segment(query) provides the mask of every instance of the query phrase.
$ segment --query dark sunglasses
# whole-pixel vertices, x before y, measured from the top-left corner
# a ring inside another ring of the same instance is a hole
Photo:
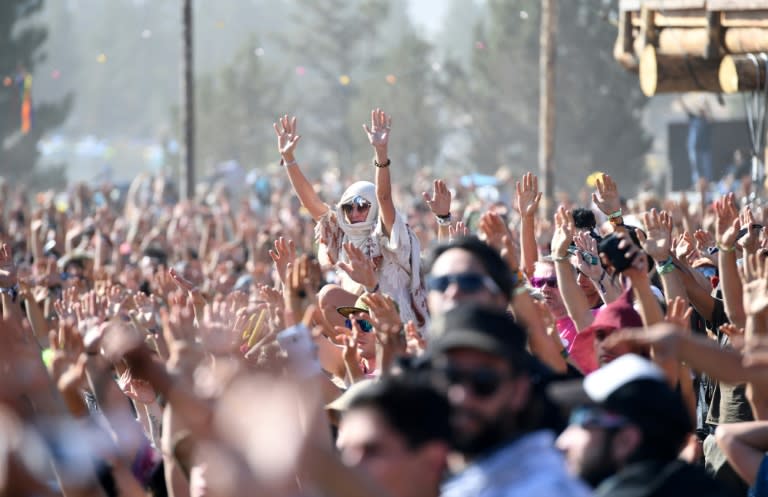
[[[557,288],[558,286],[556,278],[552,277],[550,278],[532,277],[530,280],[531,285],[535,288],[539,289],[544,287]]]
[[[571,414],[569,420],[569,425],[578,425],[587,428],[618,429],[628,424],[628,420],[623,416],[609,412],[599,408],[593,407],[582,407],[574,410]]]
[[[362,197],[360,196],[355,196],[350,202],[346,203],[341,206],[344,213],[348,214],[353,211],[353,208],[356,207],[358,211],[363,211],[367,210],[371,207],[371,203]]]
[[[457,368],[449,366],[439,371],[442,375],[445,382],[448,386],[461,385],[469,388],[475,396],[483,398],[492,396],[497,392],[505,378],[503,375],[492,369],[488,368],[480,368],[469,370],[461,370]]]
[[[460,273],[456,274],[451,274],[440,276],[427,276],[427,288],[431,291],[445,292],[449,286],[453,283],[457,284],[460,290],[465,293],[475,293],[485,289],[495,294],[501,292],[498,286],[490,277],[475,273]]]
[[[360,319],[356,319],[357,323],[361,330],[366,333],[373,331],[373,326],[368,320]],[[353,329],[352,322],[350,319],[345,319],[345,327],[349,329]]]

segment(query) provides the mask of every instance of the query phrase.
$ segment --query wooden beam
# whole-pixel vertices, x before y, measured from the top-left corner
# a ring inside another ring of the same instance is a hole
[[[613,53],[615,60],[626,69],[630,71],[637,72],[639,63],[638,57],[636,55],[633,46],[633,42],[634,34],[631,21],[631,12],[621,11],[619,15],[618,34]]]
[[[658,38],[658,53],[666,55],[674,55],[678,56],[689,55],[703,56],[707,45],[709,41],[709,32],[707,28],[666,28],[660,30]]]
[[[707,9],[713,11],[737,11],[761,9],[768,9],[768,0],[707,0]]]
[[[724,93],[734,93],[754,90],[764,88],[766,83],[766,60],[760,56],[738,55],[729,55],[724,57],[720,65],[719,72],[719,81]]]
[[[721,12],[707,12],[706,16],[707,20],[707,29],[708,33],[707,42],[704,51],[704,58],[714,58],[719,56],[721,52],[723,44],[723,33],[721,21]]]
[[[654,46],[650,45],[644,48],[640,58],[639,73],[640,85],[644,94],[649,97],[660,93],[667,93],[697,91],[721,92],[718,74],[720,61],[716,59],[706,59],[702,57],[685,56],[684,57],[659,54]]]
[[[659,54],[680,56],[684,55],[705,56],[711,41],[712,32],[706,28],[669,28],[659,29],[657,48]],[[733,28],[723,29],[720,36],[718,28],[713,28],[722,39],[722,47],[718,46],[718,53],[722,48],[727,53],[736,54],[768,52],[768,28]],[[644,47],[636,44],[635,50],[641,52]]]

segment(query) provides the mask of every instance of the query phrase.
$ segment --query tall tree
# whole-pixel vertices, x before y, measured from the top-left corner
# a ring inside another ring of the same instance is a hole
[[[283,39],[286,56],[282,64],[294,64],[295,72],[288,83],[300,89],[285,103],[305,118],[302,125],[303,133],[312,136],[311,141],[321,145],[320,151],[327,155],[329,151],[335,163],[344,167],[361,160],[360,151],[366,142],[360,131],[361,116],[352,113],[354,99],[372,75],[372,67],[380,61],[385,44],[376,36],[388,13],[388,0],[362,0],[351,3],[345,0],[319,0],[312,2],[302,2],[291,16],[292,27],[288,31],[291,35]],[[352,128],[348,124],[352,119],[359,124]],[[369,147],[363,157],[370,155]]]
[[[575,191],[591,171],[603,170],[617,177],[623,186],[637,185],[643,174],[642,160],[651,143],[641,124],[641,114],[645,102],[634,79],[613,61],[611,53],[616,30],[600,16],[606,4],[603,0],[570,0],[560,3],[556,93],[555,180],[557,189]],[[476,170],[490,172],[502,165],[508,165],[517,173],[535,168],[537,152],[538,94],[537,76],[540,2],[533,0],[488,0],[484,18],[477,26],[470,70],[466,70],[456,63],[446,62],[441,89],[448,98],[457,121],[471,139],[469,160]]]
[[[39,103],[34,98],[34,80],[37,75],[34,70],[45,58],[44,46],[49,32],[46,27],[35,22],[34,16],[43,8],[43,0],[3,0],[0,4],[0,75],[3,85],[0,89],[0,173],[11,181],[36,185],[53,184],[63,181],[63,170],[40,172],[36,167],[39,156],[37,145],[43,135],[63,122],[71,105],[72,99],[70,95],[56,102]],[[31,105],[30,112],[31,121],[28,130],[22,131],[22,108],[25,98],[30,98]],[[26,75],[31,76],[31,96],[24,97]]]

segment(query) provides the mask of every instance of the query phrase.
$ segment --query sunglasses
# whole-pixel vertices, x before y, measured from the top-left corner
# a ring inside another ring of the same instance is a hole
[[[535,288],[540,289],[544,287],[556,288],[558,287],[557,280],[555,277],[544,278],[540,277],[532,277],[530,280],[531,285]]]
[[[591,407],[582,407],[574,410],[571,414],[569,420],[569,425],[578,425],[587,428],[618,429],[628,424],[628,420],[623,416],[609,412],[599,408]]]
[[[362,197],[360,196],[355,196],[350,202],[346,203],[341,206],[343,212],[347,214],[351,213],[355,207],[358,212],[365,211],[371,208],[371,203]]]
[[[373,331],[373,326],[368,320],[360,319],[356,319],[357,323],[359,327],[363,332],[367,333]],[[350,319],[345,319],[345,327],[349,329],[353,329],[352,322]]]
[[[452,283],[456,283],[460,290],[465,293],[475,293],[485,289],[495,294],[500,293],[500,288],[490,277],[476,273],[460,273],[456,274],[451,274],[440,276],[427,276],[427,287],[429,291],[445,292]]]
[[[501,373],[489,368],[480,368],[468,370],[463,370],[449,366],[441,370],[438,370],[447,386],[461,385],[469,388],[476,397],[485,398],[492,396],[498,391],[505,378]]]

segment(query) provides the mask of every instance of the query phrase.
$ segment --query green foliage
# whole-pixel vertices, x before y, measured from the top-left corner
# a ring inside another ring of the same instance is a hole
[[[52,103],[41,103],[35,99],[35,84],[33,79],[32,95],[33,111],[32,129],[26,134],[21,134],[20,127],[21,91],[17,84],[0,86],[0,173],[14,184],[24,183],[39,187],[60,184],[63,179],[62,169],[42,172],[36,169],[39,154],[37,145],[41,137],[49,130],[61,124],[64,120],[72,104],[71,95]],[[47,28],[30,22],[30,18],[43,8],[43,0],[3,0],[0,4],[0,78],[14,78],[26,70],[34,75],[36,66],[45,59],[43,47],[47,39]]]

